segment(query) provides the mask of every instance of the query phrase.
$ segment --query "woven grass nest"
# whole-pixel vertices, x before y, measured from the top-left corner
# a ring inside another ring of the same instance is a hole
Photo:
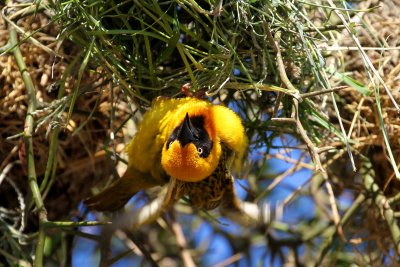
[[[299,222],[299,228],[273,222],[245,233],[237,240],[214,224],[216,233],[221,233],[241,249],[250,249],[252,235],[261,237],[278,254],[284,246],[296,251],[303,245],[317,257],[289,253],[286,260],[291,263],[312,261],[316,264],[330,264],[341,261],[379,266],[382,262],[396,264],[400,248],[392,241],[400,238],[397,227],[399,183],[396,164],[400,161],[399,77],[400,67],[398,46],[400,1],[363,1],[352,7],[356,12],[348,10],[346,21],[356,33],[347,30],[342,20],[323,4],[270,2],[255,3],[222,1],[222,8],[216,4],[163,2],[152,10],[152,1],[132,4],[127,2],[86,5],[72,1],[59,3],[62,8],[49,4],[41,5],[37,14],[26,5],[15,2],[4,8],[4,14],[14,22],[21,43],[19,47],[36,91],[37,108],[34,114],[33,151],[37,177],[49,221],[78,221],[86,219],[87,212],[79,203],[123,173],[125,166],[124,144],[131,139],[143,114],[156,96],[181,97],[181,87],[188,83],[192,94],[206,94],[214,101],[234,106],[242,116],[254,151],[261,156],[254,160],[249,158],[244,171],[248,179],[246,201],[268,200],[268,196],[282,180],[303,168],[312,170],[311,178],[282,202],[287,206],[302,195],[311,196],[316,206],[315,222]],[[31,245],[29,235],[39,231],[38,212],[28,184],[27,154],[22,133],[25,129],[29,97],[20,69],[8,44],[10,37],[10,24],[0,18],[0,48],[0,80],[0,185],[0,206],[5,216],[2,225],[9,225],[26,235],[22,239]],[[141,257],[152,263],[151,252],[159,258],[158,263],[180,262],[178,246],[163,235],[170,215],[137,231],[133,237],[127,232],[116,232],[121,240],[142,240]],[[262,172],[272,157],[300,166],[278,175]],[[354,41],[355,36],[382,80],[367,65]],[[351,205],[347,208],[340,207],[339,199],[345,194],[351,194]],[[319,234],[328,240],[321,245],[311,232],[321,226]],[[57,140],[54,161],[48,161],[53,137]],[[335,254],[335,247],[354,247],[344,252],[356,258]],[[291,235],[289,239],[280,239],[274,235],[279,230]],[[13,247],[6,242],[0,242],[1,250],[13,251]],[[179,204],[177,210],[185,214],[195,212]],[[164,236],[160,242],[164,247],[154,244],[154,236]],[[300,159],[289,156],[297,149],[302,153]],[[235,24],[235,29],[221,32],[217,30]],[[163,12],[164,16],[152,17],[151,13]],[[195,213],[202,220],[207,220],[207,215]],[[298,14],[309,14],[307,21]],[[288,140],[296,139],[294,147]],[[98,220],[110,219],[99,215]],[[282,67],[289,82],[282,75]],[[153,197],[152,191],[144,199]],[[322,38],[319,30],[329,39]],[[145,239],[148,232],[152,240]],[[291,91],[290,84],[298,91]]]
[[[77,100],[78,112],[74,113],[69,122],[60,133],[56,155],[57,161],[56,173],[49,175],[58,178],[51,181],[51,185],[43,188],[46,199],[49,219],[54,220],[64,218],[67,211],[76,209],[77,205],[89,191],[91,186],[96,182],[96,177],[106,176],[111,170],[110,161],[102,154],[96,154],[101,148],[101,144],[107,137],[109,109],[106,104],[108,96],[104,94],[100,95],[88,92]],[[6,177],[15,182],[17,188],[26,196],[29,189],[27,185],[26,152],[20,135],[24,128],[28,97],[20,72],[12,54],[0,57],[0,64],[1,68],[0,81],[2,88],[0,95],[1,114],[0,125],[1,130],[0,143],[0,154],[1,168],[4,169],[10,163],[14,162]],[[29,43],[23,43],[20,48],[37,91],[36,97],[39,105],[43,105],[44,109],[56,101],[59,88],[59,82],[67,66],[66,61],[48,53],[39,47]],[[50,108],[34,115],[44,122],[38,125],[34,133],[34,151],[37,175],[40,184],[44,176],[48,159],[49,145],[51,136],[49,132],[51,128],[58,127],[57,122],[50,114],[54,110]],[[36,37],[44,45],[63,53],[67,50],[71,57],[77,52],[77,48],[68,43],[54,48],[58,28],[45,26],[49,24],[49,18],[43,15],[32,17],[27,17],[17,23],[20,27],[34,31],[40,28],[45,27]],[[2,195],[1,202],[2,206],[12,209],[19,208],[15,202],[16,194],[13,187],[5,181],[2,185]],[[100,88],[107,85],[101,85],[93,75],[86,74],[83,86],[97,82]],[[0,36],[0,44],[5,45],[9,38],[7,29],[2,28]],[[65,91],[70,95],[73,82],[70,78],[66,80]],[[87,116],[97,103],[99,106],[91,120],[87,120]],[[74,131],[84,123],[83,129],[74,135]],[[67,114],[61,112],[59,124]],[[36,218],[31,222],[36,226]],[[4,21],[0,21],[0,25],[4,25]],[[44,121],[48,115],[50,120]]]

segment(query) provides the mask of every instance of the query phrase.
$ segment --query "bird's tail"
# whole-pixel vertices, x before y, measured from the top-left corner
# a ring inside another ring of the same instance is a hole
[[[99,193],[85,200],[84,203],[89,207],[87,208],[93,209],[99,211],[114,211],[119,209],[123,207],[133,195],[134,195],[138,192],[133,192],[125,190],[121,191],[122,186],[121,178],[116,181],[110,186]]]
[[[91,209],[99,211],[115,211],[123,207],[129,200],[132,197],[138,192],[144,189],[152,187],[159,185],[160,184],[149,176],[151,175],[145,175],[133,170],[128,168],[128,169],[123,176],[101,192],[85,200],[84,203]]]

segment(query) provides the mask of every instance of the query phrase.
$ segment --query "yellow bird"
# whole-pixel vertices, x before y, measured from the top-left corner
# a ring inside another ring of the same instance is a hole
[[[247,148],[248,141],[240,118],[229,108],[219,105],[215,105],[207,101],[189,97],[178,99],[164,98],[160,97],[153,102],[150,110],[146,112],[136,134],[126,148],[128,159],[128,166],[124,175],[103,191],[85,201],[89,207],[100,211],[112,211],[121,208],[135,194],[141,190],[155,186],[169,184],[168,193],[163,205],[168,206],[186,195],[191,203],[196,208],[210,210],[222,205],[227,207],[237,205],[233,185],[233,180],[230,170],[233,163],[238,169]]]

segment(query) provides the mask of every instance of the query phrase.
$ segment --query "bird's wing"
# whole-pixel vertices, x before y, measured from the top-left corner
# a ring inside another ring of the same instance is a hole
[[[138,192],[144,189],[150,188],[159,185],[163,185],[163,182],[153,179],[150,174],[142,173],[135,169],[130,165],[127,170],[123,176],[119,179],[114,182],[108,187],[98,194],[85,200],[85,204],[90,208],[100,211],[114,211],[119,209],[123,207],[129,199],[133,196]]]

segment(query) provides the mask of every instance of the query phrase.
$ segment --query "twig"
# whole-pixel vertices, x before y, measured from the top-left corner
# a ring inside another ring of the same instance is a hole
[[[288,77],[285,70],[285,66],[282,57],[279,45],[281,36],[281,32],[279,31],[275,32],[275,37],[272,37],[272,35],[268,22],[264,21],[263,20],[263,24],[266,30],[266,34],[269,41],[273,48],[276,53],[276,57],[278,69],[281,80],[286,86],[289,91],[290,91],[291,95],[299,101],[301,102],[302,100],[301,96],[298,90],[293,86]]]
[[[305,98],[312,97],[316,96],[333,92],[339,91],[344,89],[348,89],[350,87],[346,86],[339,86],[339,87],[317,91],[306,93],[300,94],[302,98]]]
[[[206,16],[219,16],[224,8],[222,8],[223,0],[219,0],[215,5],[214,9],[211,11],[204,10],[197,2],[193,0],[189,0],[188,2],[193,9],[197,12]]]
[[[123,230],[123,231],[129,238],[139,249],[143,255],[144,257],[152,267],[157,267],[159,266],[155,260],[153,258],[151,254],[148,250],[143,244],[136,236],[134,233],[128,230]]]
[[[320,157],[318,152],[318,148],[316,147],[308,136],[303,126],[299,117],[299,102],[302,99],[299,93],[298,97],[293,97],[293,106],[292,117],[296,122],[296,126],[299,133],[302,138],[306,144],[309,150],[311,156],[313,160],[316,165],[316,170],[320,171],[325,181],[325,185],[327,189],[330,203],[332,211],[333,220],[337,228],[338,233],[344,241],[345,239],[342,228],[340,224],[340,217],[336,203],[332,187],[328,179],[327,173],[321,163]],[[279,31],[275,33],[275,37],[273,38],[267,22],[264,22],[264,25],[267,30],[267,36],[274,49],[276,53],[276,58],[278,66],[279,73],[282,81],[285,85],[290,91],[298,91],[292,84],[288,78],[286,72],[280,51],[279,46],[281,35]]]
[[[113,257],[107,261],[108,266],[111,266],[118,261],[128,256],[134,252],[132,249],[128,249],[124,251],[125,252],[120,253],[117,255]],[[130,240],[128,240],[132,243],[134,243]]]
[[[0,55],[7,52],[8,51],[13,47],[9,44],[11,43],[8,43],[4,45],[5,46],[0,47]]]
[[[0,187],[5,179],[8,183],[14,190],[17,195],[17,197],[19,204],[19,212],[15,210],[15,214],[11,215],[12,219],[15,223],[15,227],[17,225],[18,221],[20,221],[20,225],[18,230],[17,230],[12,227],[8,228],[10,232],[18,233],[17,237],[18,237],[20,243],[24,243],[25,237],[20,234],[25,230],[26,214],[26,208],[24,196],[21,192],[16,183],[10,178],[7,175],[10,171],[13,166],[14,166],[15,162],[11,162],[6,165],[0,174]],[[6,209],[2,207],[0,207],[0,218],[5,214],[11,212]]]
[[[12,163],[7,164],[3,170],[1,171],[0,176],[0,187],[3,181],[6,177],[8,173],[14,165],[13,161]]]
[[[311,156],[313,160],[316,165],[316,170],[322,172],[326,177],[326,172],[323,166],[322,166],[318,151],[318,148],[316,147],[308,136],[300,120],[299,115],[299,110],[298,101],[295,99],[293,99],[293,115],[296,122],[296,126],[300,135],[307,146],[309,150]]]
[[[217,95],[225,85],[230,79],[230,77],[227,77],[219,86],[218,88],[213,91],[209,92],[206,92],[206,96],[209,97],[211,97]]]
[[[364,137],[353,138],[354,143],[353,148],[359,148],[365,146],[376,144],[380,144],[379,141],[381,140],[380,136],[372,134],[371,135]],[[344,145],[342,141],[336,141],[338,142],[333,142],[328,145],[323,147],[319,147],[318,150],[319,154],[335,149],[338,149]],[[328,162],[326,165],[330,165]],[[337,159],[335,156],[335,160]]]
[[[101,240],[101,236],[99,235],[91,234],[84,232],[76,230],[75,230],[68,228],[62,228],[62,231],[70,235],[76,236],[84,238],[95,241],[100,242]]]
[[[325,240],[320,248],[319,256],[317,256],[318,260],[315,266],[319,266],[323,260],[324,256],[328,251],[331,245],[334,240],[335,233],[337,233],[336,226],[331,226],[324,229],[319,228],[314,231],[310,231],[305,237],[304,235],[304,241],[312,240],[318,236],[325,236],[327,240]],[[366,198],[364,194],[360,194],[355,200],[352,205],[344,214],[341,219],[340,224],[344,226],[354,213],[359,210],[359,208],[364,202]]]
[[[102,226],[110,225],[113,223],[109,222],[91,221],[76,222],[62,221],[46,221],[48,222],[44,222],[43,225],[46,228],[64,228],[79,227],[83,227]]]
[[[221,267],[230,266],[234,264],[234,263],[238,261],[245,256],[244,255],[243,253],[237,253],[226,259],[221,262],[220,262],[213,266],[214,267]]]
[[[123,241],[128,248],[128,250],[115,256],[111,259],[109,261],[110,264],[114,264],[114,263],[128,255],[133,253],[140,256],[143,256],[142,252],[140,250],[132,240],[128,237],[126,233],[119,229],[115,232],[115,236],[116,236],[122,241]]]
[[[19,204],[21,213],[20,218],[20,223],[19,232],[23,232],[25,227],[26,213],[26,211],[25,206],[26,208],[24,197],[17,185],[13,180],[8,177],[5,177],[7,182],[12,186],[14,190],[17,195],[17,197]]]
[[[45,189],[49,184],[48,191],[53,182],[51,178],[50,182],[49,181],[52,170],[54,171],[53,167],[57,164],[56,153],[58,145],[58,138],[60,127],[56,127],[51,134],[50,140],[49,153],[44,176],[40,186],[41,193],[43,193],[43,197],[45,198],[47,194]],[[65,91],[65,87],[66,81],[72,70],[75,65],[80,57],[81,56],[76,56],[72,62],[68,65],[62,76],[57,98],[58,100],[52,102],[58,102],[62,100],[64,96]],[[54,114],[54,121],[60,122],[58,115]]]
[[[320,51],[359,51],[359,47],[349,46],[330,46],[324,47],[326,46],[321,46],[323,47],[318,47],[322,50]],[[400,50],[400,47],[363,47],[363,50],[366,51],[387,51]]]
[[[278,112],[280,105],[283,94],[282,92],[278,92],[278,93],[275,103],[272,115],[271,116],[273,120]]]
[[[183,232],[181,227],[177,221],[173,217],[171,228],[176,238],[177,243],[179,247],[181,256],[185,267],[195,267],[196,265],[190,253],[187,248],[187,243]]]
[[[326,31],[340,30],[346,28],[342,25],[326,25],[328,26],[316,27],[317,28],[306,27],[304,28],[304,32],[316,32],[317,30],[321,32]],[[361,26],[363,25],[359,23],[357,24],[353,26]]]
[[[271,205],[268,203],[262,203],[256,204],[251,202],[243,201],[238,199],[236,205],[238,209],[234,209],[230,208],[222,207],[220,209],[222,215],[234,222],[245,227],[254,226],[258,224],[261,225],[265,225],[271,223],[272,219],[271,213]],[[282,207],[278,206],[274,209],[282,210]]]
[[[11,20],[20,19],[27,16],[34,14],[35,14],[44,10],[45,10],[45,6],[43,5],[38,4],[34,3],[29,3],[27,2],[25,7],[18,10],[12,14],[9,18]],[[23,6],[21,5],[10,5],[10,7],[19,6]],[[48,9],[45,11],[49,12],[50,10]]]
[[[6,156],[3,160],[0,165],[0,170],[1,170],[8,164],[18,151],[19,149],[19,145],[15,145],[11,150]]]
[[[400,201],[400,193],[397,193],[396,195],[388,199],[388,203],[391,205],[394,205],[399,203]]]
[[[277,153],[278,154],[268,154],[266,157],[266,159],[274,158],[282,160],[289,163],[298,164],[300,167],[312,170],[314,170],[314,166],[311,164],[301,161],[300,163],[299,160],[293,159],[294,158],[287,157],[281,154]]]
[[[301,167],[301,165],[300,164],[296,164],[289,168],[285,171],[279,175],[275,177],[271,184],[264,190],[259,195],[256,199],[255,201],[257,202],[262,198],[269,192],[272,190],[287,177],[292,174],[299,170]],[[300,162],[303,160],[304,156],[304,155],[297,161]]]
[[[298,103],[297,99],[293,98],[296,123],[297,128],[301,136],[309,149],[312,158],[316,165],[316,170],[320,171],[325,181],[325,185],[329,196],[329,201],[331,206],[333,219],[334,222],[337,227],[338,232],[344,241],[345,239],[342,228],[340,224],[340,217],[332,187],[331,183],[330,183],[326,172],[324,168],[321,163],[320,157],[318,151],[318,149],[313,143],[308,136],[300,120],[299,116],[298,107]]]
[[[379,8],[379,6],[371,7],[373,8],[358,9],[351,7],[353,8],[342,8],[334,6],[328,6],[320,4],[316,4],[311,2],[301,1],[299,1],[299,2],[307,5],[319,7],[329,9],[344,11],[349,11],[361,13],[369,12],[377,8]]]
[[[276,122],[291,123],[296,123],[296,120],[292,118],[271,118],[271,121]]]
[[[99,267],[106,267],[110,266],[109,259],[110,259],[112,254],[111,251],[111,241],[113,233],[115,229],[110,226],[102,228],[101,236],[101,240],[99,245],[100,251],[100,260]]]
[[[278,66],[279,73],[282,81],[289,90],[293,91],[297,91],[298,97],[294,97],[293,100],[294,107],[293,114],[291,119],[295,121],[298,130],[310,151],[311,157],[312,155],[313,160],[316,164],[317,169],[324,173],[326,173],[320,161],[317,149],[307,135],[305,130],[299,119],[298,104],[301,97],[297,89],[293,85],[288,78],[286,72],[282,58],[279,46],[281,35],[280,31],[276,32],[275,37],[273,38],[267,22],[264,22],[264,25],[267,30],[267,36],[273,48],[276,53],[276,58]]]
[[[354,126],[358,118],[365,99],[366,98],[362,97],[357,107],[356,112],[353,117],[353,119],[349,130],[347,136],[348,139],[350,139]]]

